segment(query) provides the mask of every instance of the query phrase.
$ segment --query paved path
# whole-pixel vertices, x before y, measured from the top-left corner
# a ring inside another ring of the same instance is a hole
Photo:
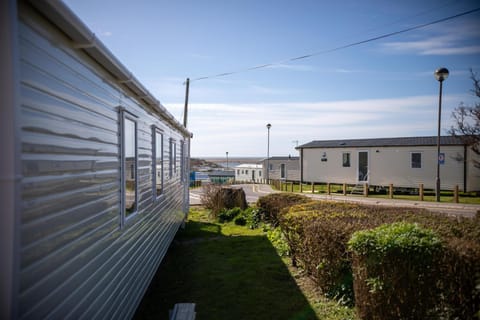
[[[387,206],[405,207],[420,208],[424,208],[430,211],[452,215],[473,217],[478,212],[480,212],[480,205],[474,204],[465,204],[447,203],[443,202],[439,203],[435,202],[403,200],[397,199],[372,198],[353,195],[346,195],[348,196],[339,195],[313,194],[304,193],[302,194],[318,200],[328,200],[346,202],[354,202],[372,205]],[[241,187],[245,190],[247,202],[252,203],[256,202],[259,197],[278,191],[272,189],[269,185],[261,184],[246,184],[244,185],[237,185],[237,187]],[[202,191],[201,187],[190,191],[190,205],[197,205],[201,204],[200,198]]]

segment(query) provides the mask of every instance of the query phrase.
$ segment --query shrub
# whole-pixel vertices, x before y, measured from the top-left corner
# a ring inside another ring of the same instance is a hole
[[[480,282],[480,264],[475,262],[480,260],[480,219],[454,218],[436,214],[420,209],[374,206],[324,201],[310,201],[294,205],[280,215],[280,227],[289,246],[289,252],[292,257],[292,263],[298,263],[316,282],[320,290],[330,297],[335,297],[350,304],[353,300],[352,265],[352,256],[347,244],[353,233],[357,231],[371,229],[384,224],[403,221],[417,224],[421,227],[433,230],[445,242],[444,251],[441,256],[443,268],[437,279],[438,289],[442,297],[437,308],[443,310],[444,318],[454,318],[447,315],[456,315],[461,319],[471,319],[464,315],[480,309],[479,292],[476,287]]]
[[[247,222],[246,218],[242,216],[239,216],[234,219],[235,226],[236,225],[244,226],[248,223]]]
[[[347,243],[352,233],[364,227],[368,220],[363,208],[359,205],[347,203],[322,202],[316,201],[291,207],[288,213],[284,214],[280,220],[280,226],[289,245],[293,263],[301,265],[305,270],[315,281],[320,290],[330,297],[334,297],[347,304],[353,304],[353,289],[351,267],[351,261],[347,247]]]
[[[439,289],[442,298],[438,306],[446,319],[480,319],[480,245],[471,240],[463,239],[448,239],[442,256],[440,261],[439,274],[441,276],[439,280]]]
[[[257,200],[257,205],[259,212],[262,221],[270,223],[274,226],[277,226],[279,221],[279,216],[282,211],[287,211],[291,206],[296,204],[305,203],[311,201],[308,197],[302,195],[290,193],[273,193],[266,196],[262,197]]]
[[[234,207],[236,208],[228,209],[223,209],[218,215],[218,221],[221,223],[229,222],[233,220],[238,216],[243,213],[242,209],[238,207]]]
[[[284,235],[279,228],[271,228],[267,230],[267,237],[272,244],[276,249],[280,256],[288,256],[289,254],[289,246]]]
[[[348,244],[354,255],[353,263],[354,279],[354,290],[356,298],[356,309],[361,319],[424,319],[432,316],[438,295],[438,291],[435,285],[438,272],[437,266],[442,247],[440,238],[432,231],[411,223],[400,222],[391,224],[383,225],[373,230],[359,231],[353,234]]]

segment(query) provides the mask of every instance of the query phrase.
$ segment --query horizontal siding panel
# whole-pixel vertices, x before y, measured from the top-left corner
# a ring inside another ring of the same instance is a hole
[[[86,250],[79,252],[72,256],[59,257],[46,262],[54,263],[58,263],[55,268],[50,267],[51,271],[45,278],[20,296],[20,310],[22,310],[21,319],[38,319],[47,318],[48,313],[54,309],[57,305],[66,299],[75,292],[75,288],[80,287],[91,274],[95,273],[98,268],[100,262],[113,257],[105,253],[112,252],[116,252],[120,246],[118,239],[118,228],[113,228],[110,222],[107,227],[100,230],[101,235],[96,242],[90,243],[92,237],[87,237],[83,240],[87,242]],[[97,235],[95,232],[91,235]],[[82,298],[77,296],[78,299]]]
[[[32,223],[37,219],[43,220],[48,219],[52,216],[60,215],[67,210],[78,206],[82,207],[86,204],[102,201],[103,197],[113,197],[119,198],[119,183],[109,183],[109,184],[91,187],[81,190],[76,190],[60,193],[62,194],[53,194],[23,202],[22,224],[28,221],[28,223]],[[92,212],[84,212],[85,216],[96,214]]]
[[[34,223],[26,225],[22,228],[22,232],[26,235],[22,240],[23,244],[22,257],[21,263],[24,268],[28,268],[31,263],[38,261],[60,249],[64,250],[67,246],[100,227],[109,221],[115,220],[118,216],[118,211],[110,209],[118,202],[118,197],[112,196],[101,201],[92,203],[78,208],[74,208],[67,213],[54,219],[46,219],[38,223]],[[85,215],[88,211],[97,213],[94,215]],[[118,225],[118,221],[114,221],[114,225]]]
[[[88,140],[94,142],[102,142],[110,144],[118,144],[118,138],[115,133],[117,124],[116,122],[111,124],[109,129],[99,128],[94,129],[87,123],[83,123],[64,117],[34,110],[24,107],[22,110],[22,130],[37,133],[49,134],[55,136],[74,138],[82,140]]]
[[[108,299],[109,291],[108,292],[109,286],[104,285],[111,283],[116,274],[110,271],[112,269],[112,265],[106,264],[93,273],[89,279],[83,285],[79,287],[75,295],[82,298],[78,301],[73,298],[73,297],[64,301],[62,304],[60,304],[53,314],[53,317],[65,315],[65,319],[78,319],[82,318],[90,319],[94,319],[94,313],[98,311],[98,306],[95,305],[95,301],[104,301]],[[163,230],[159,230],[160,232],[156,233],[157,238],[152,240],[151,246],[155,247],[157,243],[162,240],[161,238]],[[161,256],[157,256],[157,260],[161,260]],[[163,225],[165,229],[168,226]],[[151,256],[155,256],[153,252]],[[112,259],[113,264],[114,259]]]
[[[22,103],[23,107],[40,112],[62,117],[65,119],[71,119],[79,123],[90,125],[91,128],[97,128],[109,130],[113,133],[116,133],[118,129],[117,117],[118,117],[116,110],[105,110],[103,114],[96,111],[100,108],[97,106],[82,105],[80,99],[75,99],[75,101],[68,100],[68,97],[62,97],[52,96],[52,94],[35,87],[25,85],[21,87],[22,99]]]
[[[93,172],[106,170],[110,170],[117,167],[119,164],[118,158],[106,157],[94,157],[96,158],[89,157],[66,155],[44,155],[38,154],[34,155],[28,154],[24,154],[22,158],[23,171],[23,175],[27,177],[42,175],[51,175],[55,174],[59,175],[64,174],[75,174],[85,172]]]
[[[98,186],[114,183],[118,183],[120,178],[118,170],[103,170],[105,171],[93,172],[89,171],[81,173],[66,175],[42,176],[25,177],[23,180],[22,191],[22,200],[25,201],[34,200],[43,196],[47,196],[52,194],[56,194]],[[22,220],[26,223],[30,222],[27,220]]]
[[[110,318],[115,318],[111,316],[112,310],[108,310],[109,308],[118,309],[114,306],[122,305],[113,301],[117,298],[121,300],[125,296],[120,296],[121,287],[120,282],[129,287],[132,274],[142,274],[139,269],[132,265],[137,259],[130,259],[130,263],[126,262],[132,254],[125,251],[123,255],[121,253],[113,259],[118,262],[118,266],[123,268],[116,268],[115,272],[104,272],[99,274],[107,276],[102,280],[103,286],[97,286],[98,289],[91,293],[98,295],[94,303],[86,305],[84,313],[79,319],[92,319],[97,318],[101,319]],[[153,240],[149,242],[151,245],[156,246],[162,245],[167,246],[169,242],[165,230],[171,230],[173,221],[169,219],[163,220],[169,217],[163,214],[158,222],[160,227],[158,234],[160,240]],[[152,235],[151,230],[147,230],[143,228],[138,228],[132,236],[134,237]],[[136,247],[138,243],[132,237],[131,242]]]
[[[82,105],[84,109],[89,109],[105,116],[113,117],[112,110],[119,104],[120,98],[112,102],[113,106],[106,106],[93,97],[89,95],[82,94],[74,88],[67,86],[61,82],[55,81],[56,79],[49,77],[48,74],[43,73],[29,65],[26,65],[23,72],[22,84],[26,87],[48,94],[55,98],[70,102],[71,104]],[[31,69],[26,68],[27,66]]]
[[[83,66],[79,61],[59,50],[52,50],[48,43],[43,38],[30,38],[22,37],[20,40],[21,62],[25,65],[23,69],[24,73],[23,79],[30,79],[27,72],[35,69],[53,79],[73,88],[83,95],[92,97],[99,103],[113,107],[117,105],[119,93],[108,85],[107,82],[97,79],[91,71]]]
[[[48,134],[28,132],[24,132],[22,139],[22,153],[37,153],[60,154],[80,155],[97,156],[104,156],[117,157],[118,153],[118,145],[100,143],[95,141],[79,140],[68,137],[52,136]]]

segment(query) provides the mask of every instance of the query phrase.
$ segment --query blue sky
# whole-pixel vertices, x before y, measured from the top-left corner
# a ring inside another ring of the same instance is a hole
[[[271,123],[270,138],[270,155],[297,155],[295,145],[315,140],[436,135],[437,126],[439,85],[432,75],[437,67],[448,67],[451,76],[445,81],[442,109],[442,133],[446,134],[452,123],[451,112],[461,101],[471,105],[475,99],[471,93],[470,67],[480,74],[480,11],[455,19],[376,41],[295,61],[289,59],[342,46],[440,19],[480,7],[480,0],[433,1],[323,1],[307,0],[287,1],[231,0],[185,1],[147,0],[130,1],[120,0],[65,0],[67,4],[112,52],[178,120],[182,122],[186,78],[194,79],[229,72],[242,71],[228,76],[192,81],[190,87],[188,126],[193,133],[192,156],[224,156],[228,150],[230,156],[265,156],[267,147],[267,123]],[[243,72],[247,68],[271,63],[270,67]]]

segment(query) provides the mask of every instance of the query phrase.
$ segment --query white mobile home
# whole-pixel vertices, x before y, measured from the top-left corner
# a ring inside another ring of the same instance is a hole
[[[264,177],[263,178],[262,165],[256,164],[242,164],[235,167],[234,166],[235,174],[235,181],[238,182],[255,182],[259,183],[263,181]]]
[[[434,189],[435,185],[437,161],[437,137],[408,137],[404,138],[390,138],[314,141],[297,147],[301,155],[301,173],[302,181],[315,182],[345,183],[349,184],[366,183],[373,186],[387,186],[392,183],[395,187],[418,188],[422,183],[426,189]],[[459,137],[443,136],[440,141],[441,147],[440,177],[442,189],[451,190],[457,185],[461,191],[480,191],[480,170],[474,166],[474,161],[480,159],[469,146],[465,145]]]
[[[300,181],[300,157],[284,156],[275,156],[267,159],[262,160],[263,171],[267,174],[267,164],[269,167],[268,173],[270,180],[298,181]]]
[[[1,43],[0,50],[0,136],[0,202],[2,206],[0,217],[0,319],[122,319],[131,318],[188,210],[188,159],[191,134],[169,113],[95,37],[93,33],[59,0],[6,0],[0,2]]]

